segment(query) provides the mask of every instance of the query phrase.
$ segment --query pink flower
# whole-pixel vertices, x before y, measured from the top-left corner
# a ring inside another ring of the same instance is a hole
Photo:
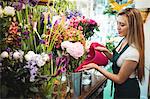
[[[90,19],[89,22],[89,23],[93,25],[97,24],[94,20]]]
[[[79,25],[78,30],[82,30],[81,31],[84,29],[82,28],[84,27],[80,26]]]
[[[83,45],[79,42],[71,43],[73,42],[66,41],[61,44],[62,49],[66,48],[66,50],[70,55],[76,59],[77,59],[83,55],[84,53],[84,49]]]
[[[63,51],[65,48],[69,48],[69,46],[72,46],[71,42],[67,41],[65,41],[61,43],[61,47]]]
[[[72,26],[74,26],[73,22],[70,22],[70,26],[74,27]]]
[[[86,19],[81,19],[81,21],[80,19],[81,23],[85,24],[87,21]]]

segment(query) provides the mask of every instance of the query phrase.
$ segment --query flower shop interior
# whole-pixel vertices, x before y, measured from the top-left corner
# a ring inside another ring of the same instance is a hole
[[[150,45],[148,44],[150,41],[150,0],[0,0],[0,74],[0,98],[3,99],[112,99],[114,98],[113,94],[114,88],[112,88],[112,81],[106,78],[105,76],[95,69],[86,70],[81,72],[75,72],[82,68],[80,68],[82,64],[89,62],[88,57],[90,50],[95,50],[90,45],[98,44],[108,48],[111,52],[122,38],[118,36],[117,29],[116,16],[119,11],[125,8],[137,8],[141,13],[143,20],[144,26],[145,48],[145,78],[140,85],[140,99],[146,99],[150,98]],[[104,58],[104,62],[101,67],[112,73],[112,62]],[[100,61],[99,57],[95,56],[99,59],[95,61]]]

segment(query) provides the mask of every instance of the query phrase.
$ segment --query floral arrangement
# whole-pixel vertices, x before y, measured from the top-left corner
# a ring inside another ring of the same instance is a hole
[[[86,40],[94,34],[94,29],[98,30],[98,26],[96,22],[91,19],[89,20],[84,17],[76,22],[77,18],[81,16],[78,12],[73,10],[73,5],[69,1],[63,0],[64,5],[61,5],[61,2],[48,0],[47,4],[46,6],[38,5],[39,0],[13,0],[9,1],[4,1],[0,2],[0,21],[4,24],[0,24],[0,73],[2,74],[1,78],[1,82],[0,93],[2,94],[2,98],[33,98],[37,95],[43,98],[52,98],[55,87],[56,82],[61,82],[61,74],[66,71],[73,72],[75,68],[77,68],[84,58],[86,54],[85,48],[85,44]],[[63,6],[61,10],[60,11],[60,6]]]
[[[31,1],[25,0],[23,1],[21,0],[16,1],[0,2],[0,21],[5,24],[1,24],[0,30],[1,34],[0,35],[0,66],[2,76],[1,79],[1,85],[0,89],[1,89],[0,93],[1,93],[3,98],[15,97],[16,98],[29,98],[34,96],[34,94],[37,94],[44,98],[48,98],[52,97],[52,93],[54,89],[53,85],[56,80],[61,78],[57,77],[56,79],[57,74],[60,70],[60,66],[66,65],[68,64],[61,62],[64,64],[59,64],[56,60],[60,58],[68,59],[67,57],[59,55],[56,51],[56,45],[62,32],[64,31],[64,21],[62,16],[57,13],[57,9],[54,5],[57,5],[57,2],[51,6],[49,6],[49,1],[46,6],[41,6],[37,5],[39,0],[29,0]],[[59,15],[62,18],[55,18]],[[66,5],[69,5],[68,1]],[[60,72],[65,72],[64,70]]]
[[[74,17],[71,18],[69,26],[70,25],[72,27],[77,29],[83,31],[83,34],[86,40],[88,40],[92,35],[93,37],[94,32],[95,34],[94,30],[99,31],[99,27],[98,29],[99,26],[95,20],[90,19],[86,19],[84,15],[82,18]]]
[[[74,43],[69,41],[65,41],[61,43],[61,47],[63,51],[64,49],[64,54],[69,54],[70,59],[69,64],[69,66],[67,68],[67,72],[74,72],[75,69],[80,65],[83,60],[84,58],[85,60],[85,53],[86,55],[85,50],[85,48],[82,43],[81,45],[81,42],[76,42]]]
[[[41,84],[42,84],[42,80],[45,81],[46,81],[51,78],[49,77],[51,76],[43,77],[42,75],[44,66],[50,59],[48,55],[44,53],[40,54],[36,54],[32,51],[30,51],[26,54],[24,56],[24,52],[22,50],[14,51],[16,52],[8,51],[3,51],[0,56],[1,64],[1,69],[2,79],[1,84],[2,82],[2,88],[3,92],[6,92],[3,94],[9,93],[10,98],[11,97],[15,97],[13,96],[15,95],[19,97],[19,95],[26,95],[26,97],[28,97],[32,94],[30,93],[39,92],[39,89],[36,87]]]

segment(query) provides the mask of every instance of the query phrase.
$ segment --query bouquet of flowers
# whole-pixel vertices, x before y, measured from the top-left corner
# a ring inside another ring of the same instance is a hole
[[[5,24],[0,24],[0,63],[1,83],[0,92],[3,98],[7,98],[11,97],[18,98],[29,98],[36,94],[44,98],[48,98],[52,97],[52,93],[54,89],[53,85],[57,78],[57,74],[60,69],[60,65],[56,60],[59,58],[68,60],[68,58],[64,56],[59,56],[56,49],[58,42],[61,37],[61,35],[64,30],[64,22],[63,17],[60,13],[56,13],[57,9],[56,7],[58,3],[54,1],[54,5],[49,6],[50,0],[47,2],[47,6],[41,6],[37,5],[39,0],[13,0],[5,2],[6,1],[0,2],[0,21]],[[62,62],[61,66],[66,65],[67,62]],[[54,19],[57,14],[61,17]],[[69,5],[68,1],[66,6],[70,6]],[[66,71],[61,71],[64,72]]]
[[[68,54],[69,54],[70,59],[69,64],[69,66],[67,68],[67,72],[74,72],[74,71],[81,63],[84,59],[86,55],[85,53],[85,49],[82,43],[81,45],[81,42],[74,42],[74,43],[69,41],[65,41],[61,43],[61,46],[62,50],[66,51],[63,53]]]
[[[63,6],[60,1],[53,1],[51,6],[50,4],[51,0],[48,1],[46,6],[38,5],[39,0],[12,0],[5,2],[6,1],[0,2],[0,20],[3,24],[0,24],[0,63],[1,83],[0,92],[3,98],[8,98],[12,97],[17,98],[34,98],[33,96],[37,94],[43,98],[52,98],[53,96],[54,86],[56,82],[61,82],[61,74],[66,71],[73,72],[75,68],[77,68],[84,58],[86,54],[84,47],[85,47],[85,40],[92,36],[94,33],[94,29],[98,29],[97,23],[93,20],[89,20],[84,18],[77,20],[80,15],[75,12],[73,12],[77,14],[73,14],[68,17],[69,14],[64,14],[67,9],[73,8],[69,1],[63,0]],[[61,6],[63,8],[60,10]]]
[[[95,34],[94,30],[99,31],[99,27],[96,21],[91,19],[86,19],[84,15],[82,18],[74,17],[71,18],[69,26],[70,24],[70,26],[75,28],[84,32],[83,33],[83,34],[86,40],[88,40],[92,35],[93,37],[94,32]]]
[[[21,50],[17,50],[13,52],[14,51],[8,50],[7,51],[3,51],[0,55],[1,71],[2,76],[1,81],[2,87],[1,85],[2,93],[2,97],[7,97],[5,96],[14,97],[19,97],[23,96],[27,97],[31,97],[33,93],[40,92],[38,88],[39,85],[42,85],[43,81],[45,81],[49,80],[51,76],[50,75],[46,75],[48,76],[42,74],[43,72],[44,64],[45,66],[46,62],[50,61],[49,55],[44,53],[40,54],[36,54],[32,51],[30,51],[26,54]]]

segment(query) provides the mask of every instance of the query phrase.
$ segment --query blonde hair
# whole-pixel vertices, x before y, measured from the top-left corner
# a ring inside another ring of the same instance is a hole
[[[134,44],[135,46],[138,50],[140,54],[139,63],[138,62],[137,72],[138,78],[141,82],[144,77],[144,60],[145,62],[144,55],[144,48],[145,50],[144,43],[144,34],[143,25],[143,21],[140,11],[135,8],[125,8],[127,9],[123,9],[120,13],[119,11],[118,15],[126,15],[128,20],[129,25],[129,29],[126,37],[129,45]]]

